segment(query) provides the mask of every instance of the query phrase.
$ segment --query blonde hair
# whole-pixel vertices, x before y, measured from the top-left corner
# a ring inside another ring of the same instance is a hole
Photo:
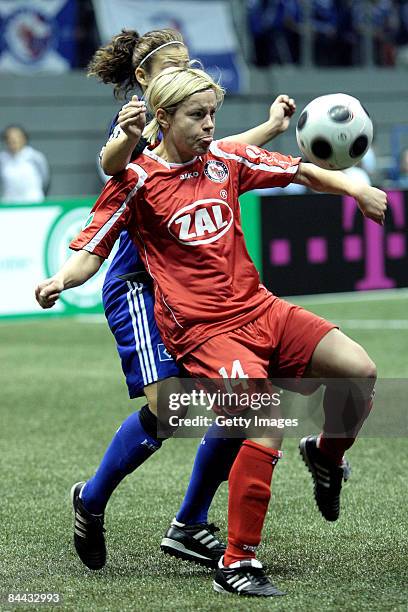
[[[179,106],[185,99],[194,94],[211,89],[215,94],[218,108],[222,103],[226,91],[207,74],[207,73],[200,69],[194,68],[182,68],[172,67],[164,70],[151,81],[145,93],[145,99],[150,111],[155,117],[146,125],[143,135],[150,143],[157,142],[161,127],[155,116],[158,109],[161,108],[170,114],[174,114]]]

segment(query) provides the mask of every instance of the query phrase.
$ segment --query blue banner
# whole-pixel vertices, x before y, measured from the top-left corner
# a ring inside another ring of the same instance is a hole
[[[37,72],[46,72],[59,73],[68,70],[75,64],[76,50],[76,44],[74,36],[77,19],[77,0],[0,0],[0,71],[24,74],[31,74]]]

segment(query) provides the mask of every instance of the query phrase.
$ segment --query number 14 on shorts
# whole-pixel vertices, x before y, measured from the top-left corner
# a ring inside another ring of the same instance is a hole
[[[219,374],[225,379],[225,384],[226,390],[230,393],[234,392],[232,388],[236,386],[241,385],[243,389],[247,389],[249,384],[244,380],[249,378],[249,375],[245,373],[242,365],[239,359],[235,359],[232,363],[232,368],[229,374],[225,366],[219,369]]]

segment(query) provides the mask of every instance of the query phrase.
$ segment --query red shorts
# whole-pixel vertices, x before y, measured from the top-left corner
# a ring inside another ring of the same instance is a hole
[[[200,345],[182,359],[182,363],[191,376],[205,378],[241,378],[246,377],[256,379],[275,378],[298,378],[302,377],[316,347],[322,338],[336,326],[322,318],[300,307],[276,298],[262,315],[240,328],[214,336]]]

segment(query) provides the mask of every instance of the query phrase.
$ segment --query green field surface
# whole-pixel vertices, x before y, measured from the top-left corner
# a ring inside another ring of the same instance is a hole
[[[285,598],[256,600],[216,594],[212,589],[212,572],[163,555],[159,550],[160,539],[176,512],[186,488],[198,439],[170,439],[149,461],[121,484],[111,499],[106,515],[108,564],[101,572],[91,572],[82,566],[72,547],[73,518],[68,495],[72,483],[91,476],[118,425],[141,404],[129,401],[114,343],[106,324],[74,319],[42,319],[0,323],[0,469],[1,483],[0,520],[0,610],[44,610],[52,606],[7,605],[7,593],[60,593],[63,603],[55,609],[90,612],[228,611],[277,610],[286,612],[375,611],[408,610],[408,440],[404,438],[361,438],[348,454],[353,468],[352,478],[343,488],[341,517],[336,524],[327,524],[317,511],[313,500],[311,479],[299,457],[295,438],[284,443],[284,457],[274,475],[272,497],[259,554],[274,582],[288,594]],[[317,301],[307,300],[307,308],[341,324],[343,330],[363,345],[377,364],[380,378],[408,378],[408,294],[401,293],[388,299]],[[223,485],[213,504],[209,518],[220,526],[222,538],[226,537],[227,486]]]

